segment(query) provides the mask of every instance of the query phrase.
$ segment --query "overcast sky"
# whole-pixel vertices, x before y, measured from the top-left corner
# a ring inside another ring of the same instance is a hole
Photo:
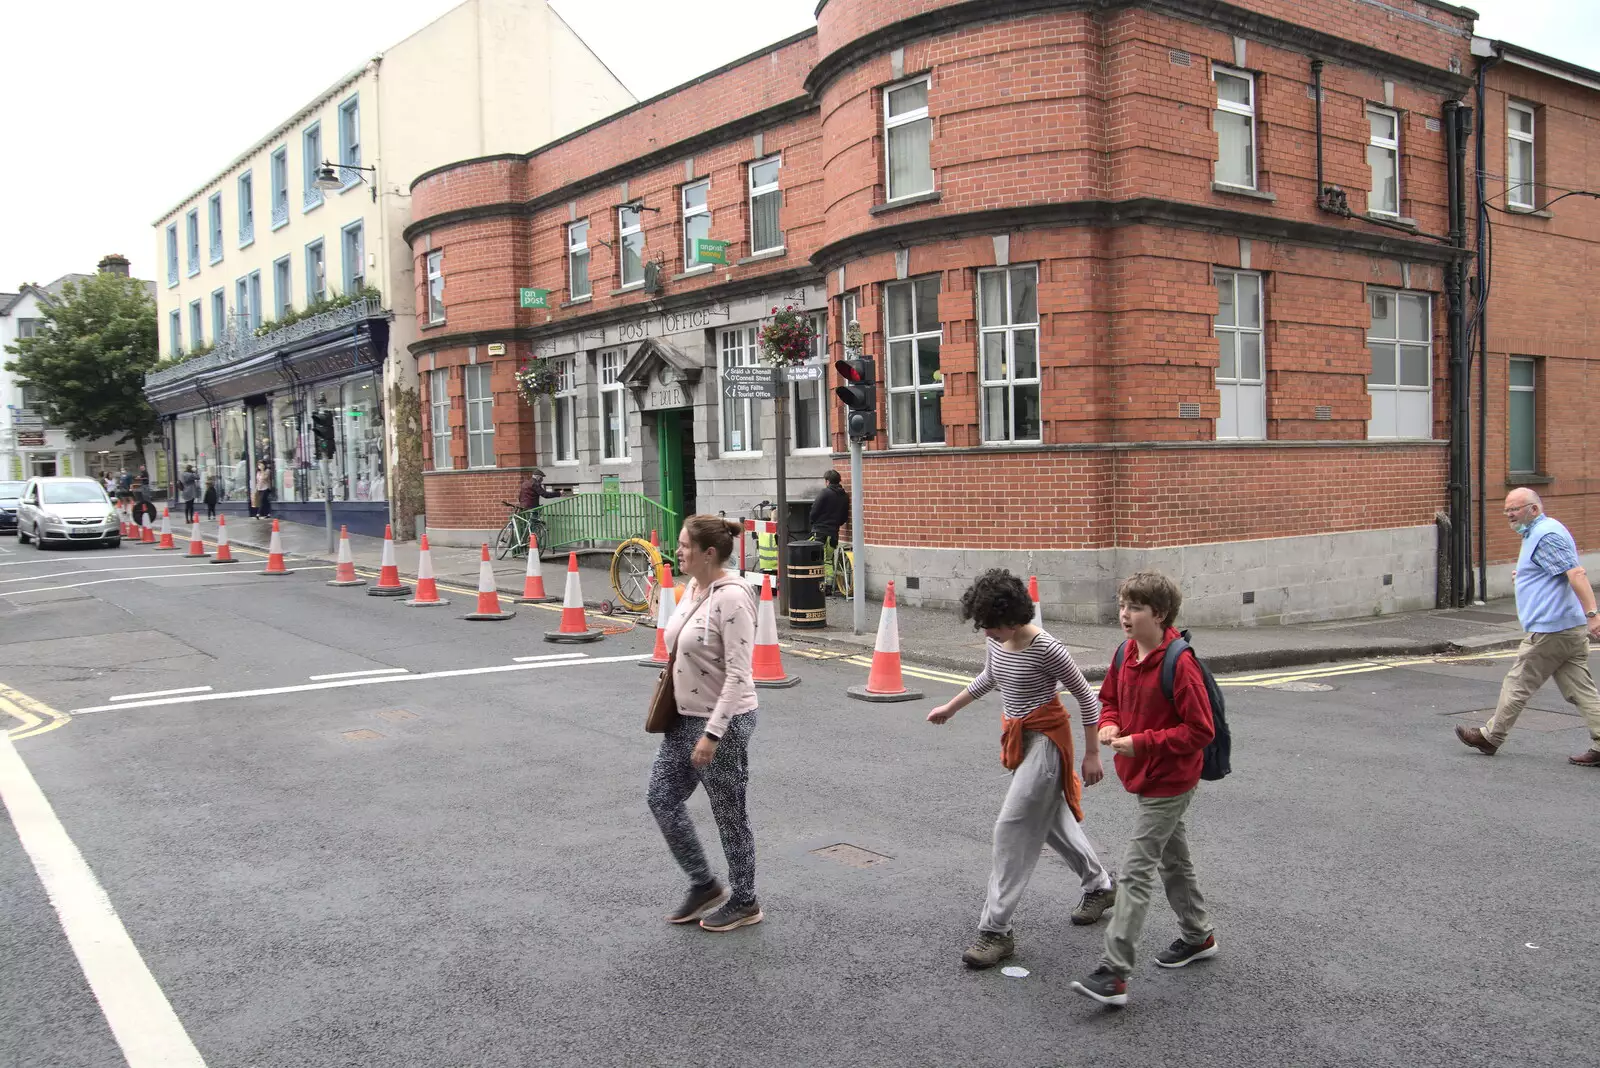
[[[88,272],[105,252],[127,254],[138,277],[158,277],[152,221],[335,80],[454,6],[457,0],[277,0],[266,7],[206,0],[64,0],[56,3],[8,3],[0,21],[6,46],[0,66],[0,94],[10,116],[0,168],[0,291],[28,282],[46,283],[70,271]],[[814,24],[815,0],[553,0],[553,5],[641,100]],[[1481,15],[1477,32],[1600,70],[1600,23],[1595,0],[1468,0]]]

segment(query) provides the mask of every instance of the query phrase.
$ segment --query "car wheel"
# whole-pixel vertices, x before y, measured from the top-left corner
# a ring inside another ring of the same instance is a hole
[[[36,524],[32,537],[36,549],[42,552],[46,547],[39,527]]]
[[[29,543],[29,538],[23,531],[20,525],[19,525],[16,531],[16,535],[19,545],[25,545]]]
[[[104,540],[101,544],[104,547],[112,549],[120,549],[121,537]]]

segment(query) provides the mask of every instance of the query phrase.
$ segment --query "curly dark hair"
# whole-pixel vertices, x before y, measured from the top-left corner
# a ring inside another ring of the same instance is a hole
[[[963,594],[961,604],[962,619],[972,621],[975,629],[1003,627],[1019,627],[1032,622],[1034,610],[1027,588],[1020,578],[1003,569],[991,569],[978,578]]]

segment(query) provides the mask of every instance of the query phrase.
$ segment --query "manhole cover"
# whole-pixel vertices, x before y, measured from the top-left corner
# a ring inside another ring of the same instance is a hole
[[[1313,681],[1295,680],[1264,687],[1270,689],[1291,692],[1327,692],[1335,689],[1334,685]]]
[[[409,720],[413,720],[419,718],[416,714],[405,710],[396,709],[383,711],[377,714],[384,719],[397,722]]]
[[[341,736],[346,740],[359,741],[376,740],[384,737],[381,733],[368,729],[359,729],[350,731],[342,732]]]
[[[880,854],[846,843],[840,843],[811,851],[813,855],[826,858],[851,867],[862,869],[869,868],[890,861],[892,857]]]

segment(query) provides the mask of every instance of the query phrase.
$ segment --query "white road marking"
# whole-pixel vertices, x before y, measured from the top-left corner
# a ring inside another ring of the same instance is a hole
[[[205,1063],[137,949],[106,894],[7,736],[0,732],[0,792],[21,844],[29,855],[92,990],[130,1068],[204,1068]]]
[[[111,701],[123,701],[211,691],[213,686],[199,686],[121,695],[113,695],[107,699]]]
[[[144,575],[124,576],[56,586],[14,591],[0,591],[0,596],[15,596],[72,589],[108,583],[152,579],[164,579],[235,574],[253,574],[248,571],[225,571],[201,570],[196,567],[180,573],[157,575]],[[296,564],[288,569],[291,573],[302,571],[334,569],[335,565],[306,565]]]
[[[210,561],[201,561],[201,565],[191,565],[175,561],[169,564],[148,564],[124,567],[80,569],[41,575],[32,575],[20,578],[0,579],[0,584],[37,581],[60,577],[68,577],[77,575],[144,570],[167,570],[204,565]]]
[[[445,670],[425,673],[356,678],[241,691],[211,693],[88,707],[72,710],[73,716],[100,712],[274,695],[387,683],[410,682],[547,668],[629,662],[649,658],[649,653],[604,658],[574,659]]]
[[[402,667],[384,668],[309,676],[310,681],[321,681],[345,678],[403,673],[410,670]]]
[[[512,658],[515,663],[531,663],[564,660],[587,659],[589,654],[576,652],[569,653]]]

